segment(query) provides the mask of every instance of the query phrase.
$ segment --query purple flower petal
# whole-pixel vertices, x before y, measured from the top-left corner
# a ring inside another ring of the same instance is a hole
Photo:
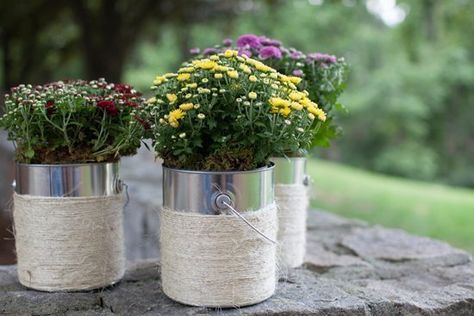
[[[316,61],[326,63],[335,63],[337,60],[336,56],[317,52],[318,53],[311,53],[307,55],[307,57],[308,61]]]
[[[196,55],[200,53],[200,49],[196,47],[197,48],[192,48],[189,50],[190,54]]]
[[[219,51],[215,48],[207,48],[203,50],[203,55],[208,55],[215,54]]]
[[[231,46],[233,42],[232,39],[227,38],[223,40],[223,42],[224,46],[229,47]]]
[[[292,72],[293,75],[298,77],[302,77],[304,76],[304,72],[300,69],[297,69]]]
[[[271,46],[280,47],[282,43],[279,41],[274,39],[268,38],[264,36],[262,36],[258,39],[260,39],[260,44],[264,46]]]
[[[262,48],[261,48],[259,53],[259,57],[262,59],[266,59],[273,58],[280,59],[282,58],[282,54],[280,49],[278,47],[272,46],[266,46]]]
[[[260,40],[261,39],[257,36],[252,34],[244,34],[246,35],[241,35],[237,40],[237,47],[247,47],[256,48],[260,46],[261,45]]]
[[[291,51],[289,58],[290,56],[290,58],[295,60],[304,58],[304,54],[301,52],[296,50],[292,50],[294,51]]]
[[[252,54],[250,50],[244,48],[240,48],[238,51],[238,54],[241,55],[246,55],[248,57],[252,57]]]

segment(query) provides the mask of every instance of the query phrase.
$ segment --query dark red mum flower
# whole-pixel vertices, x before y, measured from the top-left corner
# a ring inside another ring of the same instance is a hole
[[[105,100],[101,100],[97,102],[97,107],[101,108],[109,113],[110,115],[115,116],[118,114],[118,110],[114,102],[113,101]]]
[[[126,101],[125,104],[130,107],[134,107],[132,108],[138,107],[138,104],[134,102],[130,101]]]
[[[45,105],[45,107],[47,110],[47,114],[49,115],[53,114],[55,110],[54,105],[55,105],[54,100],[48,100]]]
[[[130,94],[132,89],[132,87],[131,86],[126,84],[118,83],[119,84],[115,84],[114,89],[116,91],[123,94]]]

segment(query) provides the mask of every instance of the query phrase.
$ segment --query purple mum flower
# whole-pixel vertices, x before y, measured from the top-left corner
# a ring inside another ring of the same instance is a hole
[[[295,60],[304,58],[304,54],[302,52],[295,50],[291,52],[289,58],[290,56],[290,58]]]
[[[213,48],[207,48],[203,50],[203,55],[208,55],[215,54],[219,51],[217,49]]]
[[[268,46],[274,46],[279,47],[281,46],[281,42],[277,40],[265,37],[266,36],[262,36],[261,35],[260,40],[261,45]]]
[[[238,55],[246,55],[248,57],[252,57],[252,54],[250,50],[243,48],[239,48],[238,53]]]
[[[327,54],[319,53],[312,53],[307,55],[307,59],[310,61],[316,61],[328,63],[335,63],[337,60],[336,56]]]
[[[224,46],[229,47],[231,46],[233,42],[232,39],[227,38],[223,40],[223,42]]]
[[[244,34],[246,35],[241,35],[237,40],[237,47],[245,47],[247,46],[252,48],[256,48],[260,46],[261,45],[260,40],[261,39],[257,36],[252,34]]]
[[[190,54],[195,55],[199,54],[200,53],[200,49],[198,48],[191,48],[189,51]]]
[[[297,69],[292,72],[293,76],[302,77],[304,76],[304,72],[300,69]]]
[[[290,51],[284,47],[280,47],[280,49],[282,53],[282,54],[287,55],[291,52]]]
[[[273,58],[280,59],[282,58],[282,54],[279,48],[278,47],[270,46],[266,46],[261,49],[260,48],[259,57],[262,59],[266,59]]]

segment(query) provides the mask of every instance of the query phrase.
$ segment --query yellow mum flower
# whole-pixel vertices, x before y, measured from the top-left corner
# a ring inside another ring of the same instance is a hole
[[[188,73],[181,73],[177,76],[177,80],[180,81],[184,81],[189,80],[191,75]]]
[[[200,59],[202,60],[193,61],[194,65],[199,68],[207,70],[212,69],[213,69],[218,65],[216,62],[209,59]]]
[[[298,111],[303,109],[303,105],[297,102],[292,102],[291,104],[291,108],[295,110],[299,110]]]
[[[312,120],[316,119],[315,118],[315,115],[311,113],[308,113],[308,117]]]
[[[271,107],[288,107],[290,106],[290,102],[287,100],[277,97],[273,97],[269,99],[269,103],[273,106]]]
[[[194,72],[195,68],[193,67],[182,67],[184,68],[180,68],[178,71],[178,73],[184,73],[182,72],[189,73]]]
[[[255,66],[255,65],[258,61],[255,60],[251,58],[248,58],[244,61],[247,63],[251,65]]]
[[[185,85],[190,88],[197,88],[197,83],[191,83],[189,84]]]
[[[250,66],[249,68],[247,65],[246,65],[242,63],[242,64],[239,65],[239,69],[240,69],[244,72],[250,74],[251,72]]]
[[[163,75],[163,77],[168,78],[174,77],[178,75],[175,73],[167,73]]]
[[[152,104],[156,102],[156,98],[154,97],[150,98],[145,102],[148,104]]]
[[[192,109],[193,109],[193,103],[184,103],[180,105],[179,108],[184,111],[188,111]]]
[[[178,97],[174,94],[166,94],[166,97],[170,103],[170,104],[174,104],[172,103],[176,102],[177,98]]]
[[[224,52],[224,56],[227,58],[230,58],[234,56],[237,56],[238,52],[234,50],[227,50]]]
[[[289,98],[294,101],[297,101],[303,98],[304,96],[305,95],[297,91],[294,91],[289,94]]]
[[[279,113],[283,115],[285,117],[287,117],[291,112],[290,108],[286,107],[281,109],[280,109]]]
[[[230,71],[227,71],[227,75],[231,78],[237,79],[239,76],[238,72],[234,70]]]
[[[300,100],[299,99],[299,103],[303,105],[305,108],[310,107],[312,106],[317,107],[317,105],[309,99],[308,98],[304,98]]]
[[[294,76],[290,76],[289,79],[293,84],[299,84],[301,82],[302,78]]]
[[[224,72],[229,70],[229,67],[224,66],[220,65],[217,65],[214,69],[215,71],[219,71]]]
[[[260,62],[256,62],[258,63],[254,63],[256,64],[254,65],[257,70],[264,72],[269,72],[274,71],[274,69]]]
[[[184,112],[180,109],[176,109],[176,110],[171,111],[168,116],[168,121],[172,127],[173,127],[177,128],[179,125],[178,121],[184,117],[186,113]]]
[[[298,88],[295,86],[296,85],[291,82],[290,82],[288,83],[287,83],[289,87],[295,90]]]
[[[252,82],[256,82],[257,81],[257,77],[253,75],[251,75],[250,77],[249,75],[249,80]]]
[[[220,79],[224,77],[223,76],[221,73],[215,73],[214,76],[216,79]]]
[[[255,100],[257,97],[257,93],[252,91],[251,93],[250,91],[248,95],[249,99]]]
[[[215,61],[219,60],[219,56],[217,55],[212,55],[208,58],[210,59],[214,61]]]
[[[326,114],[323,110],[318,108],[314,106],[309,106],[308,108],[308,112],[309,110],[310,114],[313,114],[317,116],[319,120],[324,121],[326,120]]]
[[[167,79],[163,76],[157,76],[153,82],[154,85],[159,85],[166,81]]]

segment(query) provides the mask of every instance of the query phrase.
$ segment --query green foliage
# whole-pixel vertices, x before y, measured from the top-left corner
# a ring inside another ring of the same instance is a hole
[[[108,84],[103,78],[92,82],[79,81],[57,82],[39,86],[21,85],[12,89],[11,93],[5,96],[5,113],[0,120],[0,126],[8,130],[10,140],[14,141],[17,147],[17,161],[23,163],[38,163],[42,164],[57,163],[79,163],[109,161],[114,161],[125,155],[134,154],[139,146],[143,132],[143,128],[138,117],[142,101],[140,94],[127,85],[123,84]]]
[[[268,158],[272,155],[298,152],[298,149],[308,147],[321,121],[325,119],[325,113],[308,99],[306,94],[297,90],[295,84],[299,83],[301,79],[280,74],[273,69],[256,60],[237,55],[236,51],[229,50],[224,53],[210,56],[209,59],[193,60],[178,70],[178,74],[170,73],[157,77],[154,82],[156,96],[148,101],[147,111],[152,122],[152,136],[154,149],[168,167],[196,170],[249,170],[264,166],[268,163]]]
[[[474,203],[474,191],[470,190],[382,175],[326,161],[311,159],[308,163],[308,172],[314,181],[314,193],[311,206],[317,208],[328,210],[345,216],[357,218],[376,224],[381,224],[385,226],[401,228],[410,232],[435,238],[446,240],[454,245],[474,252],[472,223],[474,222],[474,212],[472,212]]]

